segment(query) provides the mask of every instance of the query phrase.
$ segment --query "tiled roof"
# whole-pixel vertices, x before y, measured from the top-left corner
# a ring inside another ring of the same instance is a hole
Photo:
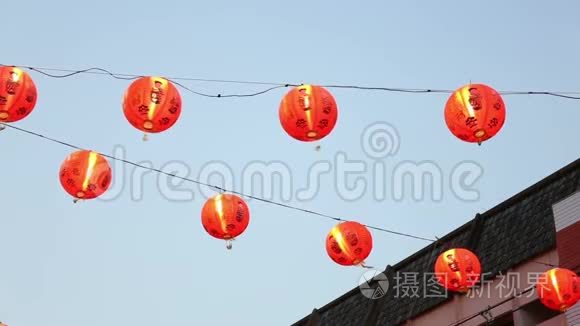
[[[472,248],[478,255],[486,273],[491,273],[491,277],[538,255],[555,248],[556,237],[552,205],[580,189],[580,158],[572,163],[486,212],[476,216],[474,219],[443,237],[439,241],[424,248],[394,266],[388,266],[385,271],[388,277],[396,272],[402,273],[409,272],[430,273],[438,253],[447,248],[456,247]],[[444,302],[450,298],[399,297],[395,299],[392,287],[382,299],[372,300],[362,295],[358,287],[350,291],[295,323],[294,326],[324,326],[397,325],[430,309]],[[419,293],[423,293],[422,284],[420,284]]]

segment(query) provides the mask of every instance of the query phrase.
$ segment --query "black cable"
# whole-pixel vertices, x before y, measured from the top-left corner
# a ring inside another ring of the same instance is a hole
[[[122,75],[115,74],[101,68],[90,68],[82,70],[74,71],[70,71],[72,72],[62,75],[56,75],[45,72],[38,68],[32,67],[24,67],[32,71],[34,71],[49,77],[56,78],[65,78],[84,73],[97,72],[97,71],[110,76],[116,79],[125,80],[133,80],[142,77],[142,76],[123,77]]]
[[[533,91],[521,92],[515,91],[513,92],[501,92],[502,95],[545,95],[564,98],[569,99],[579,100],[580,98],[580,97],[575,96],[565,95],[566,94],[580,94],[580,93],[574,92],[560,92],[538,91]]]
[[[165,172],[155,168],[144,166],[134,162],[119,158],[103,153],[97,152],[98,154],[111,159],[117,161],[143,169],[151,171],[192,183],[205,186],[221,193],[228,192],[259,201],[297,211],[330,219],[336,221],[341,222],[348,221],[341,218],[286,204],[246,194],[233,190],[226,189],[221,187],[185,177],[178,176],[174,174]],[[28,130],[8,124],[0,123],[0,126],[6,127],[65,146],[77,150],[85,150],[78,146]],[[425,241],[434,242],[435,240],[423,237],[405,233],[369,225],[362,224],[370,229],[378,231],[392,234]]]
[[[139,75],[119,74],[113,73],[105,69],[99,68],[92,68],[80,70],[69,70],[59,69],[59,70],[68,72],[66,74],[60,75],[49,74],[49,73],[42,71],[47,69],[32,67],[25,67],[24,68],[35,71],[48,77],[57,78],[65,78],[84,73],[97,73],[110,76],[116,79],[127,80],[132,80],[143,77]],[[226,95],[219,94],[215,95],[198,92],[178,82],[173,78],[163,78],[169,80],[186,91],[199,96],[216,98],[225,97],[250,97],[264,94],[275,89],[292,86],[299,86],[297,85],[293,85],[287,84],[274,86],[259,92],[248,94],[224,94]]]
[[[298,86],[296,85],[286,84],[284,85],[274,86],[259,92],[247,94],[227,94],[223,95],[218,93],[217,95],[213,95],[199,92],[193,90],[174,80],[167,78],[167,79],[172,81],[175,84],[185,90],[194,94],[205,97],[216,98],[240,97],[251,97],[259,95],[266,93],[275,89],[287,87],[292,86]]]
[[[537,264],[542,265],[549,267],[558,267],[558,266],[553,264],[542,262],[536,261],[532,261],[532,262]]]
[[[275,83],[271,82],[251,81],[235,80],[213,79],[193,78],[187,77],[171,77],[172,80],[195,81],[201,82],[216,83],[223,83],[246,84],[260,85],[275,86],[282,86],[287,84],[285,83]],[[39,67],[35,67],[12,65],[8,65],[0,64],[2,66],[21,67],[29,69],[36,69],[46,71],[64,72],[77,74],[80,70],[65,69],[53,68]],[[86,71],[82,71],[82,73],[90,74],[105,75],[110,75],[109,71],[94,71],[87,69]],[[145,76],[144,75],[140,75],[121,73],[115,73],[114,75],[122,77],[133,77],[133,79]]]
[[[61,79],[71,77],[80,74],[94,74],[107,75],[116,79],[123,80],[133,80],[144,77],[140,75],[122,74],[114,73],[102,68],[91,68],[80,70],[54,69],[33,67],[29,66],[22,66],[22,67],[41,74],[48,77]],[[172,82],[184,90],[196,95],[206,97],[214,98],[251,97],[261,95],[275,89],[288,87],[291,86],[299,86],[296,84],[276,84],[274,86],[264,90],[248,94],[223,94],[219,93],[214,95],[196,91],[176,81],[177,78],[162,77]],[[249,83],[254,84],[260,84],[265,85],[270,83],[232,81],[221,81],[224,82]],[[66,72],[65,74],[57,75],[48,73],[44,71],[55,71]],[[197,79],[198,81],[217,82],[217,80],[209,80]],[[182,80],[197,80],[192,78],[179,78]],[[8,65],[0,64],[0,66],[6,66]]]
[[[364,86],[342,85],[323,85],[323,87],[328,88],[354,89],[359,90],[370,90],[385,91],[392,92],[413,93],[453,93],[453,90],[426,89],[415,89],[399,88],[377,87]]]
[[[211,79],[184,77],[163,77],[176,84],[185,90],[199,96],[218,98],[237,97],[239,98],[257,96],[279,88],[300,85],[294,83],[266,82],[237,80]],[[177,82],[177,80],[186,81],[192,81],[216,83],[229,83],[255,85],[268,85],[273,87],[255,93],[245,94],[223,94],[219,93],[214,95],[195,91]],[[142,77],[143,75],[128,74],[122,73],[114,73],[102,68],[92,68],[80,70],[62,69],[41,67],[21,66],[49,77],[56,78],[65,78],[80,74],[95,74],[108,75],[114,78],[124,80],[131,80]],[[392,88],[388,87],[362,86],[352,85],[321,85],[327,88],[362,90],[410,93],[442,93],[449,94],[454,90],[436,89]],[[580,91],[498,91],[503,95],[543,95],[575,100],[580,100],[580,96],[572,96],[575,95],[580,95]],[[58,75],[47,73],[46,71],[64,72],[65,74]],[[10,66],[1,63],[0,66]]]

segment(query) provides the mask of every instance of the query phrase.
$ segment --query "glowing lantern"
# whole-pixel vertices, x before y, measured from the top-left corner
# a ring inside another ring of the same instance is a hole
[[[93,199],[100,196],[107,190],[110,185],[112,177],[111,169],[106,159],[101,155],[92,151],[83,150],[72,153],[68,156],[61,166],[60,171],[60,181],[65,191],[76,199]]]
[[[28,74],[20,69],[15,67],[2,66],[0,69],[0,122],[16,122],[26,117],[31,113],[35,106],[37,98],[37,91],[34,82]]]
[[[460,139],[469,142],[476,142],[480,144],[497,134],[504,124],[506,112],[503,100],[499,93],[489,86],[481,84],[470,84],[457,89],[449,98],[445,107],[445,120],[448,127],[453,134]]]
[[[548,308],[559,311],[565,311],[577,303],[580,298],[580,284],[578,281],[577,276],[573,271],[562,268],[555,268],[545,272],[539,279],[536,285],[537,294],[543,304]]]
[[[247,204],[238,196],[231,194],[220,194],[207,200],[202,210],[201,218],[204,229],[212,236],[219,239],[226,240],[228,249],[231,249],[231,240],[243,233],[249,224],[250,216],[249,210]]]
[[[123,108],[125,116],[130,123],[136,128],[146,133],[157,133],[165,131],[174,125],[180,116],[182,103],[180,95],[176,87],[169,80],[159,77],[141,77],[133,82],[126,91],[123,102]]]
[[[371,234],[367,228],[361,224],[353,221],[346,221],[338,224],[330,231],[326,239],[326,250],[331,259],[337,263],[344,266],[363,265],[365,260],[369,255],[372,249],[372,238]]]
[[[338,111],[337,105],[333,97],[327,90],[320,86],[306,85],[301,85],[293,89],[286,94],[282,100],[279,110],[279,116],[282,126],[287,133],[294,138],[301,141],[314,141],[322,139],[332,131],[337,121]]]
[[[478,257],[469,250],[461,248],[447,250],[438,257],[435,264],[435,272],[437,280],[441,285],[449,290],[459,292],[466,292],[478,282],[481,272],[481,266]]]

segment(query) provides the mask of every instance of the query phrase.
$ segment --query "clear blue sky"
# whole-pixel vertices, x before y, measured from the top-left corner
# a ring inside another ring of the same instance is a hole
[[[335,1],[289,2],[259,1],[132,1],[6,1],[1,5],[2,27],[0,63],[65,68],[104,67],[117,72],[191,77],[453,89],[470,81],[487,83],[500,90],[580,90],[579,2],[575,1],[406,1],[339,4]],[[58,184],[58,168],[70,149],[10,130],[0,132],[0,319],[11,326],[182,325],[283,325],[291,323],[357,285],[362,269],[336,266],[326,255],[323,241],[333,222],[258,202],[249,202],[252,215],[250,227],[229,252],[201,228],[199,214],[204,201],[198,191],[193,202],[171,202],[160,196],[154,174],[144,176],[144,200],[133,201],[127,189],[114,201],[95,201],[74,205]],[[36,111],[16,125],[110,154],[115,145],[123,145],[130,160],[151,162],[156,168],[174,159],[189,164],[194,178],[205,163],[214,160],[228,162],[238,179],[244,166],[253,161],[281,161],[291,166],[297,186],[305,184],[307,168],[315,161],[332,159],[340,150],[350,158],[374,162],[361,151],[360,135],[365,126],[384,120],[396,127],[400,135],[400,152],[385,160],[389,172],[400,162],[434,161],[446,175],[443,201],[415,201],[408,195],[401,201],[375,201],[369,194],[354,202],[340,199],[328,176],[314,200],[293,204],[345,218],[430,237],[441,236],[577,158],[580,151],[580,102],[555,98],[506,96],[507,122],[498,136],[480,147],[458,141],[446,130],[442,109],[448,95],[415,95],[333,89],[341,110],[336,130],[322,143],[322,152],[289,138],[278,124],[278,104],[285,89],[248,99],[206,99],[182,92],[185,112],[171,131],[143,143],[140,134],[124,120],[120,101],[128,82],[88,74],[60,81],[32,73],[40,93]],[[424,246],[425,242],[374,232],[375,248],[367,263],[381,267],[396,263]],[[462,202],[449,191],[448,174],[457,163],[469,159],[481,165],[485,172],[474,186],[481,192],[478,202]],[[193,88],[209,92],[250,92],[261,89],[253,86],[188,83]]]

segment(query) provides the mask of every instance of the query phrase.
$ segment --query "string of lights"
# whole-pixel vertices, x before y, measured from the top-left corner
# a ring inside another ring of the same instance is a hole
[[[99,154],[112,160],[118,161],[124,164],[130,165],[138,168],[147,170],[173,178],[179,179],[191,183],[207,187],[221,193],[230,193],[242,196],[250,199],[300,212],[325,218],[339,222],[344,222],[348,220],[307,209],[279,202],[263,198],[214,185],[190,178],[179,176],[173,173],[169,173],[162,170],[146,166],[124,159],[103,153],[96,152]],[[77,150],[85,150],[84,148],[67,142],[43,135],[39,133],[8,124],[0,123],[0,130],[6,127],[24,133],[55,143]],[[362,225],[377,231],[424,241],[435,242],[436,240],[420,236],[370,225]]]
[[[270,82],[243,80],[211,79],[187,77],[172,77],[166,76],[165,78],[171,81],[184,90],[193,94],[200,96],[214,98],[230,98],[251,97],[264,94],[276,89],[299,86],[299,83]],[[0,66],[15,66],[27,69],[52,78],[66,78],[81,74],[87,74],[104,75],[121,80],[133,80],[145,76],[145,75],[112,72],[106,69],[97,67],[79,70],[58,68],[28,66],[24,65],[12,65],[0,64]],[[211,83],[255,85],[270,86],[269,88],[257,92],[245,94],[209,94],[197,91],[179,82],[191,81]],[[354,85],[334,85],[320,85],[326,88],[389,92],[418,94],[421,93],[436,93],[451,94],[455,90],[444,89],[422,88],[404,88]],[[580,100],[580,91],[513,91],[506,90],[498,92],[503,95],[537,95],[550,96],[574,100]]]

